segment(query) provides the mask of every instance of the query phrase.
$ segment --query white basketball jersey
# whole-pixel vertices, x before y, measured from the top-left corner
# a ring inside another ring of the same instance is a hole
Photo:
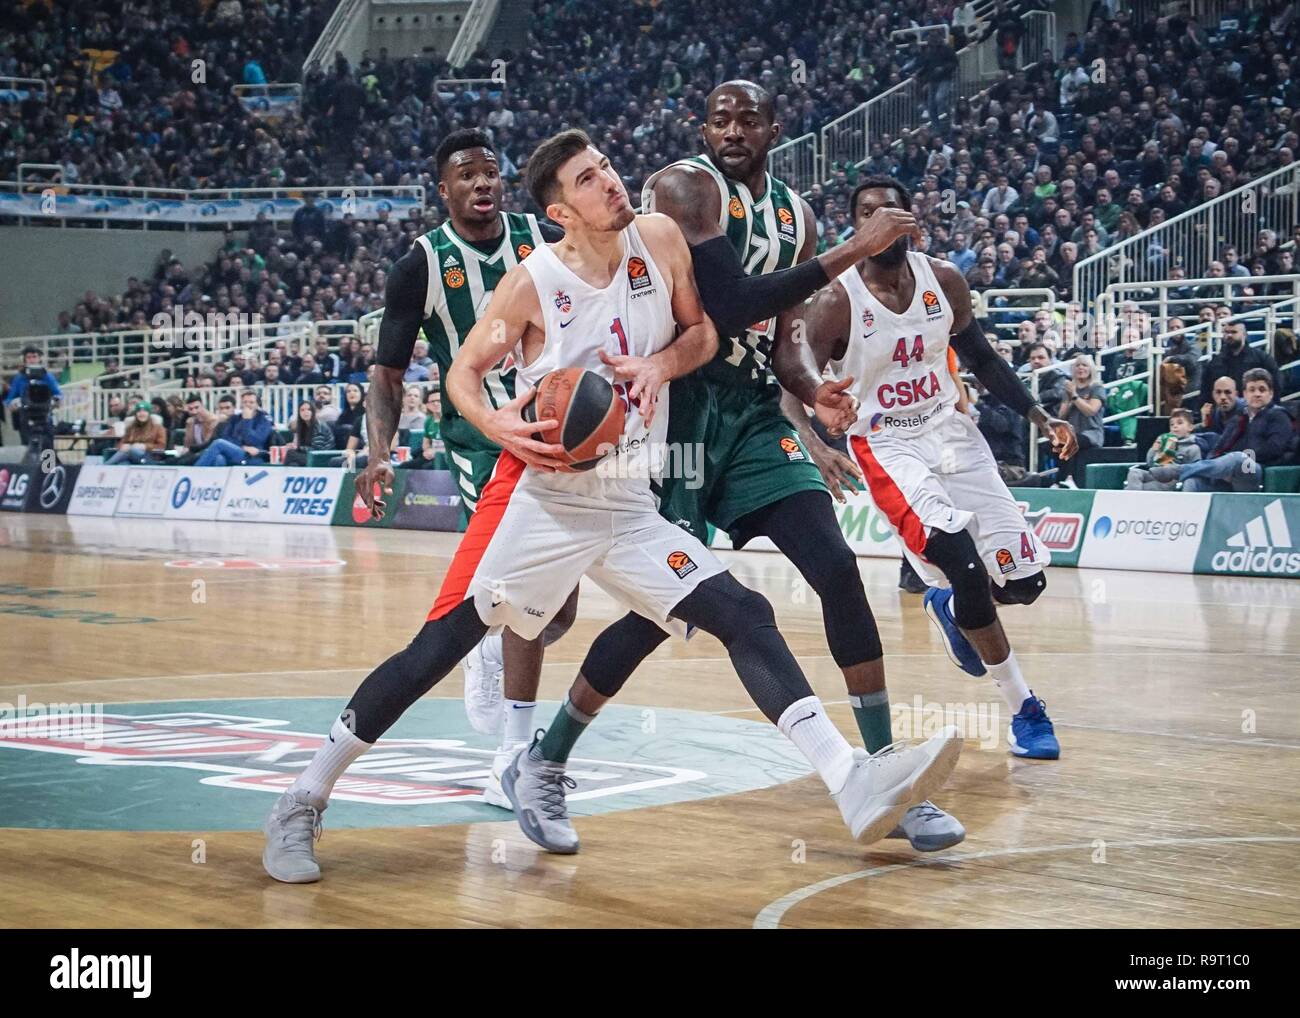
[[[906,258],[916,280],[913,301],[901,314],[891,311],[870,293],[857,268],[850,268],[837,278],[849,296],[851,313],[849,338],[844,358],[829,365],[836,377],[852,376],[855,380],[851,391],[859,401],[859,417],[849,433],[869,437],[918,435],[951,416],[958,400],[958,392],[948,366],[949,337],[955,316],[925,254],[910,251]]]
[[[522,344],[516,346],[517,388],[534,387],[545,374],[558,369],[576,367],[593,371],[613,384],[627,411],[620,447],[591,470],[579,473],[524,474],[532,488],[552,489],[594,504],[613,503],[655,506],[649,480],[658,479],[665,451],[669,408],[667,383],[661,388],[652,424],[647,428],[638,407],[629,401],[628,385],[616,379],[613,369],[601,361],[600,353],[646,357],[663,349],[675,338],[671,280],[660,271],[633,223],[622,232],[623,258],[609,285],[599,289],[585,282],[560,260],[549,244],[538,248],[522,264],[532,278],[541,306],[545,336],[542,352],[530,363],[523,365]],[[543,435],[546,441],[557,441],[553,435]]]

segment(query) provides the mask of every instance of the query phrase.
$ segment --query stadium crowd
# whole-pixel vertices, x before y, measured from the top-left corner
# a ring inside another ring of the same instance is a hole
[[[556,129],[583,125],[610,154],[634,196],[653,169],[698,151],[698,128],[709,88],[724,78],[750,77],[771,90],[786,138],[804,134],[913,74],[925,83],[931,123],[905,139],[873,138],[865,166],[832,166],[832,179],[809,192],[823,249],[851,234],[847,197],[861,173],[891,173],[911,189],[929,253],[959,265],[975,291],[1046,288],[1069,301],[1076,262],[1295,159],[1300,136],[1300,15],[1282,0],[1229,8],[1218,26],[1204,27],[1182,10],[1137,26],[1097,4],[1085,34],[1065,36],[1055,54],[1024,70],[1016,56],[1023,3],[975,23],[970,4],[907,0],[874,10],[848,0],[811,0],[795,16],[773,0],[698,5],[676,0],[611,9],[598,0],[538,1],[528,44],[507,58],[507,88],[499,92],[433,85],[453,71],[436,60],[377,57],[308,70],[301,115],[261,120],[230,102],[229,83],[250,76],[294,78],[302,53],[247,42],[249,19],[302,46],[332,4],[246,2],[238,31],[226,2],[214,5],[138,3],[117,23],[102,4],[90,30],[73,31],[69,3],[42,18],[33,4],[0,49],[0,73],[43,71],[67,85],[51,107],[0,113],[0,168],[34,158],[65,164],[65,180],[216,185],[313,184],[324,166],[339,168],[333,185],[423,184],[433,194],[432,150],[447,131],[469,124],[488,128],[502,157],[507,209],[527,209],[520,178],[532,146]],[[364,381],[370,351],[343,346],[288,354],[305,321],[354,320],[382,306],[387,268],[443,216],[435,202],[422,217],[361,222],[329,216],[309,202],[287,230],[263,219],[246,231],[232,230],[213,264],[187,266],[164,251],[150,280],[130,279],[121,295],[89,294],[57,318],[61,334],[140,328],[179,305],[203,314],[237,311],[284,329],[279,364],[216,364],[195,386],[254,376],[257,385],[293,380],[309,355],[325,381]],[[1074,363],[1076,355],[1135,338],[1130,327],[1085,342],[1070,314],[1002,313],[1001,324],[1021,320],[1014,336],[998,335],[1000,351],[1024,370],[1060,367],[1037,377],[1046,402],[1071,385],[1087,388],[1138,373],[1131,353]],[[1228,278],[1291,272],[1300,240],[1300,227],[1291,238],[1261,230],[1252,251],[1224,248],[1210,273]],[[997,35],[1002,78],[978,96],[949,100],[956,51],[968,35]],[[1219,377],[1200,362],[1202,333],[1171,351],[1189,394]],[[953,22],[953,38],[910,43],[889,38],[895,28]],[[1099,396],[1110,411],[1146,400],[1145,382],[1132,381]],[[1245,357],[1270,358],[1274,396],[1295,388],[1295,372],[1278,373],[1293,337],[1275,359],[1247,345]],[[122,46],[115,60],[96,75],[76,59],[79,48]],[[1239,310],[1242,302],[1203,295],[1190,318],[1218,318]],[[186,56],[211,52],[208,87],[189,84]],[[457,77],[490,77],[493,55],[479,52]],[[1015,432],[1001,441],[1023,451],[1027,439]],[[1172,279],[1184,270],[1156,249]],[[1086,431],[1098,446],[1107,439],[1091,421]],[[1235,292],[1243,300],[1255,295],[1247,282]],[[176,20],[191,6],[192,27]]]

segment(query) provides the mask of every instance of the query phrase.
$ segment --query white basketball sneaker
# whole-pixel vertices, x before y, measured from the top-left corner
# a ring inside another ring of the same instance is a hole
[[[854,749],[854,765],[844,786],[834,797],[854,838],[864,843],[870,843],[884,838],[902,821],[909,808],[924,801],[944,783],[956,764],[963,744],[956,726],[947,726],[944,730],[919,746],[905,748],[898,742],[869,755],[861,748]]]
[[[908,809],[896,829],[889,834],[888,838],[906,838],[914,850],[921,852],[931,852],[949,848],[963,841],[966,833],[964,826],[954,817],[927,800]]]
[[[502,637],[500,633],[486,636],[462,661],[465,679],[464,686],[464,701],[466,713],[471,726],[478,732],[491,735],[500,731],[504,718],[503,678],[504,672]]]
[[[515,742],[495,754],[483,792],[483,801],[490,805],[513,811],[513,807],[502,786],[502,775],[517,751],[527,744],[523,742]]]
[[[314,841],[321,836],[321,814],[326,806],[318,806],[303,792],[286,791],[277,800],[264,826],[266,841],[263,857],[264,868],[269,875],[279,881],[293,883],[306,883],[318,881],[322,875],[314,853]]]

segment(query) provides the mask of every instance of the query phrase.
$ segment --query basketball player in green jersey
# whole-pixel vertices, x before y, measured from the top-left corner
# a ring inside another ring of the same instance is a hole
[[[682,450],[703,448],[702,477],[671,477],[662,482],[660,513],[705,541],[707,523],[726,531],[737,548],[759,534],[770,538],[820,596],[829,648],[844,675],[857,723],[869,753],[888,752],[893,742],[881,643],[854,555],[843,537],[823,475],[842,470],[831,459],[816,460],[781,409],[782,389],[770,371],[777,314],[798,305],[856,262],[890,247],[901,235],[920,235],[914,217],[904,209],[890,209],[886,218],[872,218],[848,241],[816,257],[816,220],[807,202],[767,171],[767,155],[781,134],[769,93],[750,81],[730,81],[712,90],[701,130],[704,153],[668,166],[650,177],[643,192],[642,211],[665,213],[677,222],[690,246],[697,289],[721,339],[718,356],[694,374],[672,383],[667,440],[679,463],[693,461]],[[667,635],[655,623],[632,612],[599,634],[544,745],[562,758],[595,714]],[[965,838],[962,824],[927,801],[909,810],[895,834],[924,852],[950,847]],[[814,410],[827,427],[844,428],[857,417],[843,380],[818,387]],[[799,712],[778,721],[784,735],[809,717]]]
[[[448,211],[448,221],[423,236],[393,266],[387,283],[374,380],[366,397],[369,448],[388,448],[398,424],[404,388],[403,381],[416,340],[422,332],[443,381],[464,340],[485,310],[500,279],[541,244],[562,239],[563,231],[528,214],[501,212],[503,187],[490,137],[480,130],[459,130],[447,136],[437,150],[438,191]],[[486,734],[501,733],[501,769],[508,758],[507,750],[530,739],[544,645],[558,639],[571,626],[576,609],[576,590],[547,631],[536,641],[525,641],[509,631],[485,639],[465,661],[465,703],[472,726]],[[441,432],[468,520],[494,468],[501,449],[480,433],[460,414],[443,387]],[[487,402],[497,409],[514,398],[514,367],[502,364],[485,376],[483,387]],[[394,474],[386,459],[374,457],[356,480],[357,490],[373,492],[376,482],[389,491]],[[499,785],[499,768],[495,768],[485,791],[485,801],[509,808]]]

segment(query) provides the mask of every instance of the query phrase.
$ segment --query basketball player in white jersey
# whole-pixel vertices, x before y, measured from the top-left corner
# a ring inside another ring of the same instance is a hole
[[[822,381],[827,363],[837,378],[853,377],[859,417],[850,429],[850,448],[877,507],[889,519],[910,562],[930,587],[925,603],[962,668],[974,674],[990,674],[1013,713],[1009,739],[1013,755],[1055,760],[1060,748],[1042,702],[1028,688],[997,615],[994,602],[1030,604],[1045,589],[1049,553],[1022,517],[975,422],[956,409],[961,394],[947,362],[950,344],[985,387],[1050,435],[1057,454],[1068,459],[1078,447],[1071,427],[1036,404],[1006,363],[993,351],[973,317],[969,287],[955,266],[909,250],[906,235],[882,253],[863,260],[800,308],[783,316],[778,326],[777,369],[787,389],[806,404]],[[903,208],[907,192],[893,179],[876,177],[861,182],[853,192],[851,208],[857,230],[882,210]]]
[[[716,354],[718,339],[692,281],[690,254],[679,229],[666,216],[635,216],[619,176],[582,131],[570,130],[543,142],[528,160],[528,187],[542,209],[567,232],[563,242],[541,247],[501,280],[484,315],[471,330],[447,377],[448,392],[472,425],[503,449],[425,624],[409,646],[384,662],[361,684],[314,759],[277,802],[265,826],[264,868],[286,883],[318,880],[313,843],[335,782],[414,702],[440,680],[490,628],[506,625],[526,640],[537,638],[584,574],[627,606],[671,629],[693,625],[721,639],[749,693],[771,719],[800,701],[809,707],[807,722],[794,728],[791,738],[822,776],[855,838],[882,838],[911,805],[927,797],[950,774],[962,746],[952,728],[919,747],[871,756],[852,750],[828,719],[775,626],[771,606],[759,595],[741,586],[703,544],[660,517],[650,485],[652,444],[665,440],[669,380],[693,371]],[[629,411],[619,445],[595,470],[557,473],[563,448],[529,436],[555,427],[521,419],[531,388],[496,410],[482,396],[483,378],[512,347],[522,386],[533,387],[546,372],[573,366],[599,373],[614,385]],[[579,841],[566,813],[564,761],[542,755],[540,737],[516,754],[502,781],[526,835],[551,852],[575,852]],[[585,720],[566,703],[546,736],[556,738]]]

